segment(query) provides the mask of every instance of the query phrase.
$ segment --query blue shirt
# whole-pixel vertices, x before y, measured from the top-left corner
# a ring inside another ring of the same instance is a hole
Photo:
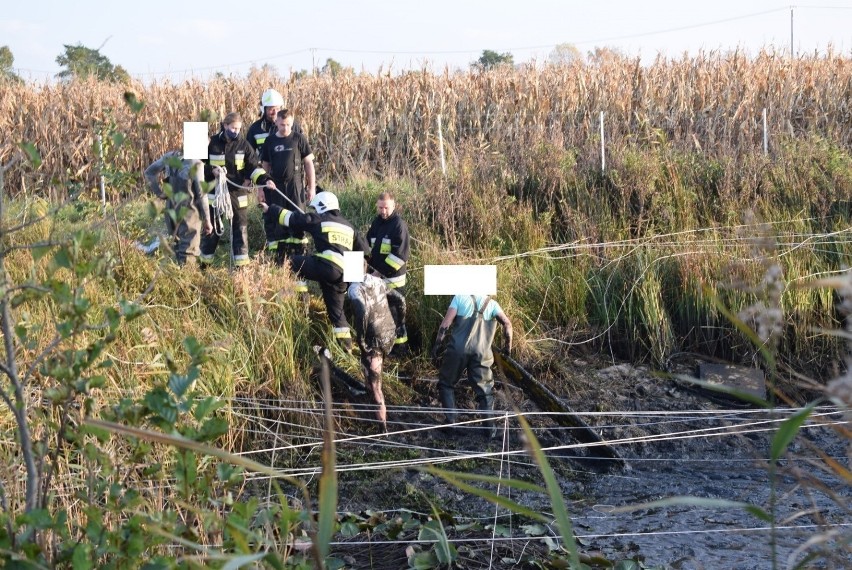
[[[476,307],[475,309],[470,295],[455,295],[450,305],[450,308],[455,308],[458,316],[465,317],[469,317],[473,316],[474,312],[480,310],[485,300],[485,296],[476,296]],[[492,298],[483,313],[484,320],[493,320],[502,310],[497,301]]]

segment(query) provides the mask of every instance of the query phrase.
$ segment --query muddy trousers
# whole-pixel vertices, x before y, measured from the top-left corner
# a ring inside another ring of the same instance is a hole
[[[400,350],[405,351],[408,347],[408,338],[405,320],[405,311],[406,311],[404,298],[405,292],[405,286],[393,289],[401,295],[403,299],[401,304],[389,301],[389,307],[395,326],[395,332],[394,351]]]
[[[457,422],[457,410],[455,402],[455,387],[464,371],[468,371],[468,381],[473,388],[478,410],[489,412],[493,410],[493,389],[494,383],[491,368],[493,361],[493,354],[489,351],[487,355],[466,354],[459,354],[450,346],[444,356],[439,373],[438,388],[441,404],[445,411],[446,422],[450,424]],[[492,427],[490,420],[487,427]]]
[[[166,205],[168,210],[177,211],[184,207],[186,208],[184,217],[177,225],[169,214],[165,215],[165,219],[167,231],[173,242],[176,261],[179,265],[195,265],[200,251],[200,245],[202,233],[202,221],[195,207],[188,207],[187,200],[177,204],[169,200]]]
[[[343,280],[343,270],[333,263],[313,255],[298,255],[291,258],[291,267],[295,274],[302,279],[317,281],[320,287],[325,304],[329,319],[331,321],[335,338],[344,348],[351,349],[352,339],[350,328],[344,313],[344,300],[347,287]]]
[[[381,423],[386,432],[387,427],[386,423],[387,417],[386,408],[382,388],[382,374],[383,360],[384,356],[381,350],[375,349],[367,349],[363,347],[361,349],[360,362],[365,381],[368,396],[373,404],[377,405],[376,416]]]

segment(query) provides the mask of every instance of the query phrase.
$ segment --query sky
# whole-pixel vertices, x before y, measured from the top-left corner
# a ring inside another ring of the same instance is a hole
[[[650,62],[659,54],[674,58],[703,51],[740,49],[752,54],[767,46],[789,53],[791,42],[791,5],[772,0],[716,0],[708,3],[683,0],[428,0],[321,0],[317,2],[154,0],[139,2],[80,0],[37,0],[5,2],[0,17],[0,46],[7,45],[15,57],[14,68],[24,79],[48,80],[62,69],[54,61],[66,44],[100,48],[102,54],[140,80],[210,75],[216,72],[243,75],[253,66],[272,65],[282,74],[321,67],[330,58],[350,68],[371,73],[429,68],[435,71],[465,69],[487,49],[512,54],[515,62],[545,61],[556,44],[573,43],[583,54],[605,46]],[[852,1],[815,0],[796,4],[792,9],[792,47],[796,54],[822,52],[831,44],[838,53],[852,54]]]

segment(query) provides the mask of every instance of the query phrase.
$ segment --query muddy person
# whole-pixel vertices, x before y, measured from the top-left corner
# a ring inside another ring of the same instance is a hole
[[[507,354],[512,350],[512,324],[498,303],[488,296],[455,295],[440,325],[432,352],[432,361],[438,363],[440,350],[451,326],[450,338],[439,367],[438,387],[441,404],[444,409],[448,433],[455,433],[453,426],[457,421],[457,410],[455,402],[455,387],[465,370],[469,381],[474,391],[478,410],[485,412],[492,412],[494,403],[493,394],[494,382],[491,368],[494,358],[491,346],[495,336],[497,321],[503,328],[503,347]],[[486,420],[487,436],[496,437],[496,428],[492,420]]]
[[[393,348],[396,335],[396,327],[393,315],[397,314],[405,317],[405,298],[395,289],[388,288],[379,275],[367,274],[363,282],[350,284],[348,295],[352,309],[355,332],[358,346],[360,350],[360,362],[368,394],[376,407],[376,417],[381,423],[382,431],[387,431],[387,414],[382,389],[382,375],[383,361]]]
[[[209,235],[212,231],[203,177],[203,163],[198,160],[183,159],[181,151],[169,151],[146,168],[144,176],[151,192],[159,198],[166,200],[165,222],[168,234],[173,241],[175,257],[178,264],[194,266],[200,253],[200,243],[202,234]],[[165,180],[172,190],[166,191],[160,184],[160,175],[165,175]],[[182,218],[175,220],[171,214],[182,210],[186,211]]]

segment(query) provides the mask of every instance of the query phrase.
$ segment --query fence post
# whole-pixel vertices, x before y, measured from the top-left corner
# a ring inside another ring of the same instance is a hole
[[[604,113],[602,110],[600,113],[600,127],[601,149],[601,172],[603,173],[605,170],[605,145],[604,122]]]
[[[443,138],[442,133],[441,116],[439,113],[437,116],[437,122],[439,142],[439,147],[441,163],[442,171],[443,175],[446,176],[446,167]]]
[[[768,155],[768,139],[767,116],[767,110],[764,106],[762,113],[763,131],[763,150],[765,155]]]
[[[100,186],[100,197],[103,206],[106,202],[105,195],[105,179],[103,174],[104,164],[103,148],[102,143],[102,138],[99,133],[96,138],[99,156]]]

